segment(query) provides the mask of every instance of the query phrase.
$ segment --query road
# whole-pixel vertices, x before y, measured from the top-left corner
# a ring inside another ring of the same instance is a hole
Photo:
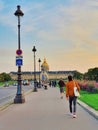
[[[48,88],[48,90],[40,89],[36,92],[31,93],[26,96],[26,102],[23,104],[13,104],[11,105],[6,109],[2,111],[0,111],[0,130],[41,130],[97,130],[98,128],[98,120],[97,120],[87,112],[79,105],[77,103],[77,118],[73,118],[67,113],[69,113],[68,102],[65,98],[61,99],[60,100],[59,89],[57,88]]]
[[[17,91],[17,86],[13,86],[11,85],[8,87],[0,87],[0,106],[1,106],[7,103],[15,98]],[[25,92],[29,91],[29,90],[33,89],[33,85],[29,85],[31,86],[22,86],[22,90]]]

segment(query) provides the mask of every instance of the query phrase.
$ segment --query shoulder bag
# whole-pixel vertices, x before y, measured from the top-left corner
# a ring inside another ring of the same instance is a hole
[[[76,97],[80,97],[80,94],[78,90],[74,81],[73,80],[74,84],[74,94]]]

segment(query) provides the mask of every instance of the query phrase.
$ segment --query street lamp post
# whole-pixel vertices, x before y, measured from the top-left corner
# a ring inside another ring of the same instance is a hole
[[[18,83],[17,88],[17,92],[16,96],[14,100],[14,103],[24,103],[25,101],[24,94],[23,96],[22,89],[22,85],[21,80],[22,82],[21,77],[21,64],[18,63],[18,68],[17,77],[18,77],[17,81]],[[23,16],[25,14],[20,10],[20,6],[18,4],[17,9],[14,14],[14,15],[18,17],[18,48],[17,53],[18,57],[17,55],[18,59],[20,55],[21,56],[22,53],[20,43],[20,16]]]
[[[39,88],[41,88],[41,84],[40,77],[40,65],[41,61],[39,57],[38,63],[39,61]]]
[[[34,90],[32,91],[37,92],[37,87],[36,74],[36,63],[35,52],[37,51],[35,47],[34,45],[32,50],[34,53]]]

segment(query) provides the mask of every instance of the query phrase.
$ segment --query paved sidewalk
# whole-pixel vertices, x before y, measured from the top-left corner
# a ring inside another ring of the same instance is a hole
[[[77,118],[74,119],[70,116],[69,115],[68,101],[65,100],[65,98],[61,99],[60,100],[59,89],[57,88],[48,88],[48,90],[40,89],[38,89],[38,92],[33,92],[25,96],[26,100],[27,101],[23,104],[15,104],[11,105],[7,108],[2,111],[0,111],[0,130],[72,130],[94,130],[98,129],[98,120],[97,120],[86,111],[79,105],[77,105]]]

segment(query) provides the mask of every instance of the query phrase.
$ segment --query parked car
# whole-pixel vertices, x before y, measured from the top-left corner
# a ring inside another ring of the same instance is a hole
[[[28,80],[23,80],[22,84],[25,85],[29,85],[30,84]]]
[[[17,86],[17,83],[14,83],[13,86]]]
[[[9,87],[9,83],[6,82],[3,87]]]

